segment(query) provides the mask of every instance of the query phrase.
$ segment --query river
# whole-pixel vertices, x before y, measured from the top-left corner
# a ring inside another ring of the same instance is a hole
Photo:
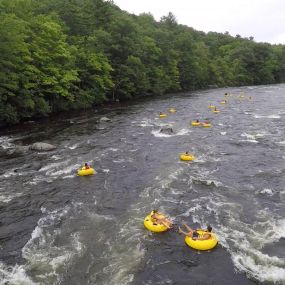
[[[71,117],[58,116],[48,120],[11,128],[0,133],[1,147],[10,150],[16,145],[25,145],[40,141],[55,144],[58,148],[50,152],[30,152],[20,155],[2,156],[0,163],[0,284],[104,284],[108,285],[131,284],[203,284],[285,284],[285,85],[275,85],[217,89],[165,96],[76,114]],[[193,250],[186,245],[183,238],[174,231],[154,235],[143,227],[143,219],[155,207],[179,224],[184,221],[191,226],[198,227],[211,224],[219,240],[218,246],[211,251],[201,252]],[[77,177],[76,170],[85,162],[90,162],[98,173],[88,177]],[[189,122],[196,119],[210,119],[212,128],[192,127]],[[179,160],[179,154],[187,150],[196,156],[195,162],[186,163]],[[172,124],[173,135],[159,133],[160,127]],[[216,115],[207,107],[212,103],[222,111]],[[225,92],[230,93],[227,104],[221,105]],[[159,112],[168,112],[167,118],[162,119],[158,117]],[[178,111],[172,115],[167,111],[171,106]],[[111,122],[103,122],[99,120],[103,116],[110,118]]]

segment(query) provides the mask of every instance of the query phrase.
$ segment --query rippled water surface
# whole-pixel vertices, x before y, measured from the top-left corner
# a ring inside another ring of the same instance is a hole
[[[97,112],[91,111],[68,118],[53,119],[48,122],[35,123],[1,132],[0,141],[2,148],[0,167],[0,284],[199,284],[285,284],[285,89],[285,85],[276,85],[229,89],[218,89],[154,99],[129,105],[111,107]],[[143,227],[143,218],[154,208],[158,208],[177,223],[184,221],[194,227],[212,225],[219,239],[219,245],[211,252],[198,252],[187,247],[182,237],[173,231],[160,234],[152,234]],[[15,145],[27,145],[39,141],[47,142],[57,146],[56,150],[49,152],[12,153]],[[90,162],[98,173],[93,177],[77,177],[76,170],[85,162]],[[211,120],[212,128],[195,128],[190,125],[191,119]],[[180,162],[179,154],[185,151],[193,153],[197,159],[191,163]],[[178,111],[163,119],[158,118],[158,112],[166,112],[170,106]],[[161,127],[170,123],[174,131],[172,135],[159,133]],[[211,103],[222,111],[218,114],[213,114],[208,107]],[[226,91],[230,93],[227,104],[220,104]],[[110,118],[112,122],[99,122],[104,115]]]

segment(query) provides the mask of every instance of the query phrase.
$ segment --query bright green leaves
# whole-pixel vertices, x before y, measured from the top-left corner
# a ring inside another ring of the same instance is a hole
[[[106,100],[106,95],[109,90],[113,87],[113,83],[110,74],[112,70],[107,58],[103,53],[96,53],[88,48],[79,47],[77,51],[77,57],[76,64],[78,69],[78,73],[80,80],[77,85],[78,91],[79,96],[75,94],[75,103],[79,102],[78,103],[86,108],[92,106],[93,103],[99,103]]]
[[[23,75],[25,72],[25,66],[29,63],[30,57],[29,46],[25,41],[27,37],[26,31],[28,27],[24,21],[11,14],[1,14],[0,17],[0,79],[0,122],[16,122],[18,119],[17,107],[15,106],[17,102],[17,97],[19,94],[22,87]]]
[[[62,27],[51,18],[47,16],[37,16],[31,23],[30,50],[32,58],[32,64],[34,68],[34,74],[32,74],[33,82],[35,85],[35,92],[47,99],[54,104],[57,96],[61,96],[66,97],[71,100],[74,98],[70,91],[73,84],[79,80],[77,76],[77,71],[74,65],[75,58],[72,54],[72,47],[67,44],[65,35],[62,30]]]
[[[212,86],[234,86],[285,82],[285,47],[281,45],[273,46],[263,43],[257,43],[250,39],[212,32],[206,34],[178,24],[174,15],[170,13],[157,22],[151,14],[131,15],[119,9],[113,1],[93,0],[0,0],[0,125],[11,123],[34,116],[44,116],[52,112],[80,108],[87,108],[107,100],[121,100],[153,94],[162,94],[184,90],[193,90]]]

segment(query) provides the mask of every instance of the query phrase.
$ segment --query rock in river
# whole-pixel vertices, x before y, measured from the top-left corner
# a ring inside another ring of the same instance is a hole
[[[161,128],[160,133],[169,134],[170,135],[174,133],[173,128],[170,126],[165,126]]]
[[[29,146],[30,151],[31,150],[42,151],[50,151],[55,149],[57,147],[53,145],[46,143],[38,142],[36,143],[35,143]]]

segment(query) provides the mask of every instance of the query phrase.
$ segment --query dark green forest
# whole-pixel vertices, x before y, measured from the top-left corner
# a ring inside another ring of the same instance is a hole
[[[126,100],[143,96],[163,95],[167,93],[213,87],[269,84],[285,82],[285,46],[265,43],[256,43],[253,38],[243,38],[238,35],[234,37],[227,33],[201,32],[177,23],[175,16],[171,13],[163,17],[157,22],[151,14],[132,15],[119,9],[113,1],[93,0],[0,0],[0,125],[16,123],[24,119],[46,116],[51,113],[62,111],[88,108],[107,101]]]

